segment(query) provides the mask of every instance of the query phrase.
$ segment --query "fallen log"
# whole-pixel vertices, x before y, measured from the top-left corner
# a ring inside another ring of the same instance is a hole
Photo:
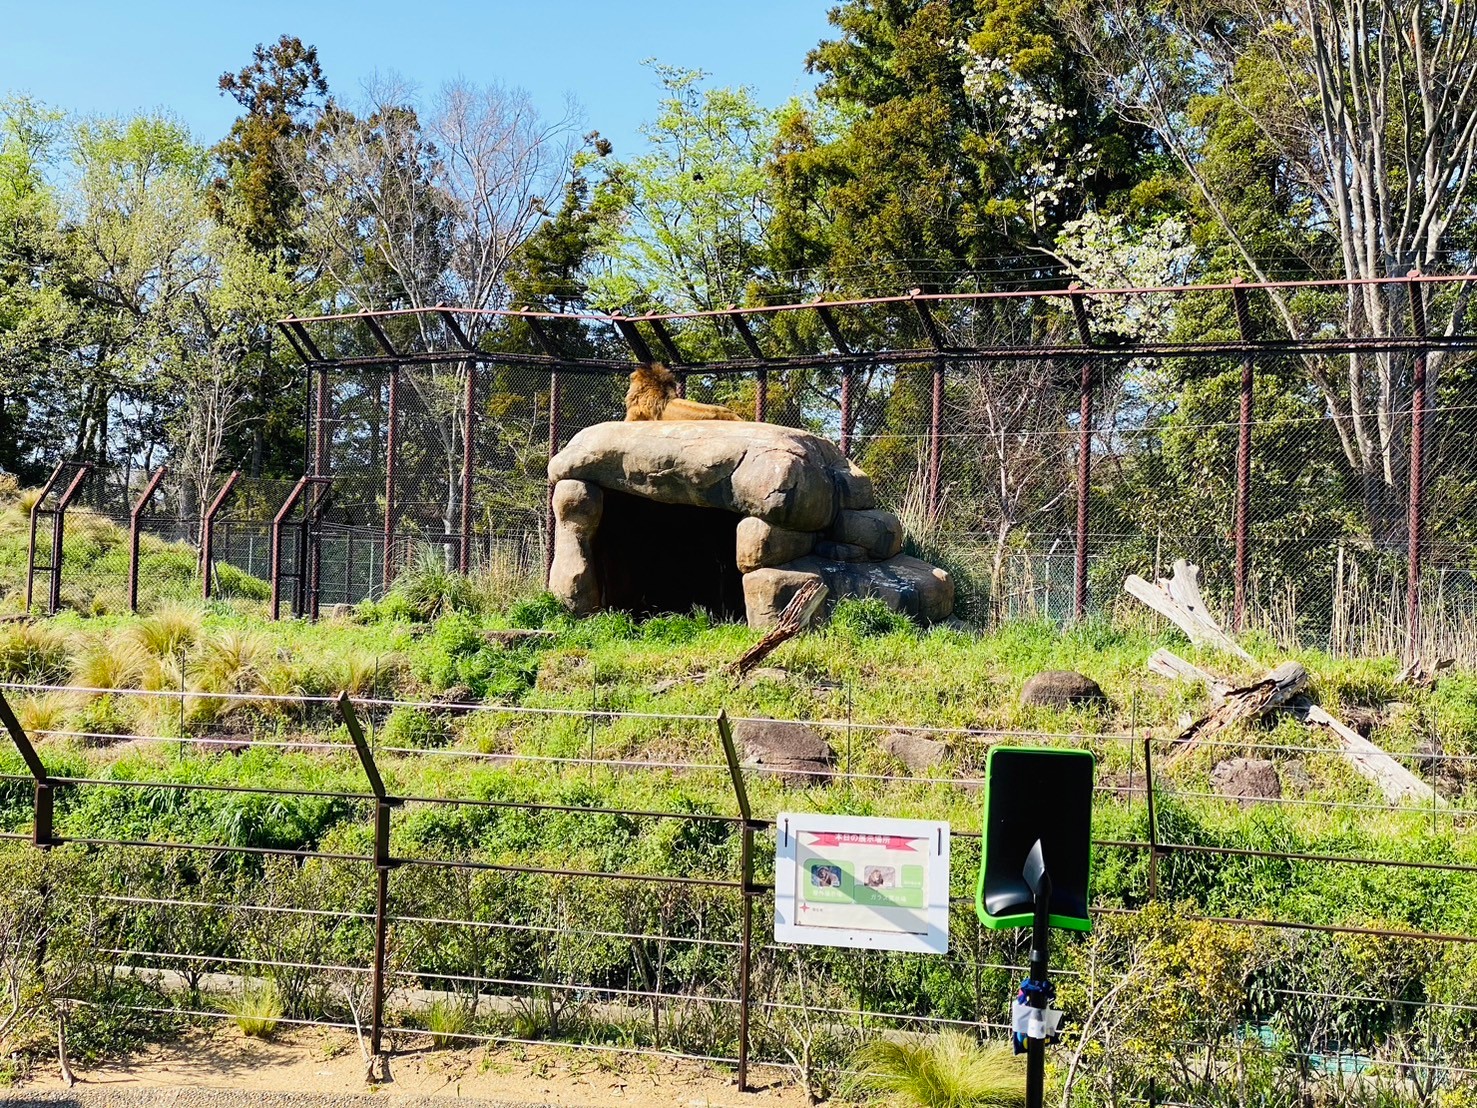
[[[1170,759],[1177,759],[1197,741],[1237,723],[1244,723],[1280,709],[1292,710],[1305,723],[1331,730],[1354,769],[1377,785],[1390,803],[1412,800],[1425,804],[1443,804],[1433,788],[1389,754],[1304,696],[1309,676],[1300,664],[1286,661],[1255,682],[1240,689],[1166,650],[1155,650],[1147,664],[1151,671],[1176,680],[1203,681],[1212,699],[1212,711],[1180,732],[1182,746]],[[1153,584],[1133,574],[1125,580],[1125,591],[1178,626],[1193,643],[1218,648],[1252,662],[1256,660],[1227,635],[1206,607],[1199,588],[1199,568],[1182,560],[1174,561],[1172,576]]]
[[[1208,646],[1228,652],[1254,663],[1255,659],[1226,634],[1210,614],[1200,593],[1198,568],[1181,559],[1174,561],[1172,576],[1153,584],[1136,575],[1128,575],[1123,588],[1129,594],[1179,627],[1194,644]]]
[[[1320,726],[1332,732],[1353,768],[1377,786],[1390,804],[1411,801],[1441,807],[1444,803],[1431,786],[1374,743],[1354,731],[1303,694],[1308,675],[1298,663],[1288,662],[1270,672],[1263,680],[1241,689],[1233,689],[1225,682],[1166,650],[1157,650],[1150,658],[1149,667],[1153,672],[1179,680],[1200,681],[1206,685],[1216,709],[1181,732],[1182,746],[1169,757],[1170,766],[1192,747],[1194,742],[1236,722],[1245,722],[1275,710],[1288,710],[1309,725]],[[1301,684],[1297,684],[1297,674],[1284,666],[1301,672]]]
[[[823,602],[828,592],[827,587],[818,580],[811,580],[800,586],[782,612],[777,625],[744,654],[733,667],[738,676],[744,676],[779,646],[805,629]]]
[[[1321,707],[1304,698],[1297,698],[1289,706],[1304,722],[1324,727],[1333,732],[1356,770],[1379,787],[1389,802],[1412,800],[1424,805],[1444,806],[1444,800],[1436,794],[1433,788],[1375,744],[1344,724]]]
[[[1259,680],[1248,685],[1226,690],[1221,696],[1221,703],[1205,716],[1193,723],[1180,734],[1179,739],[1186,744],[1209,737],[1227,728],[1259,718],[1287,704],[1308,685],[1309,677],[1304,667],[1297,662],[1287,661],[1282,663]]]
[[[1230,689],[1229,683],[1164,649],[1157,649],[1151,655],[1147,664],[1150,671],[1172,679],[1204,683],[1214,707],[1224,703],[1226,694]]]

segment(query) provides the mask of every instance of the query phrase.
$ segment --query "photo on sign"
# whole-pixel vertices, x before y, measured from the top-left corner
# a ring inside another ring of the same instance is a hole
[[[941,953],[947,951],[949,829],[945,822],[784,813],[777,820],[776,889],[776,939],[783,942]]]
[[[842,874],[839,867],[831,865],[817,865],[810,866],[811,884],[818,887],[840,887]]]

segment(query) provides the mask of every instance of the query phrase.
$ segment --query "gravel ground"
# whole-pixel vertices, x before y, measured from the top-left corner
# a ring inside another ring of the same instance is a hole
[[[483,1099],[410,1096],[388,1094],[335,1096],[319,1094],[176,1088],[145,1090],[116,1090],[80,1087],[66,1092],[0,1093],[0,1104],[17,1108],[172,1108],[232,1108],[247,1104],[255,1108],[445,1108],[452,1102],[475,1108],[539,1108],[535,1105]]]

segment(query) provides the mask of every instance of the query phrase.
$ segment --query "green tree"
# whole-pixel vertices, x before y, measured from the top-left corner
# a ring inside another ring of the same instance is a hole
[[[951,289],[967,273],[988,281],[998,272],[1024,278],[1051,266],[1047,253],[1062,223],[1090,205],[1108,204],[1142,174],[1143,132],[1119,125],[1080,81],[1051,7],[1039,0],[847,0],[830,13],[839,37],[821,43],[807,58],[807,66],[822,77],[815,108],[792,104],[782,117],[774,160],[776,265],[803,275],[792,284],[861,292]]]
[[[215,149],[221,172],[212,182],[210,206],[212,217],[238,233],[250,247],[265,255],[281,251],[287,264],[295,263],[302,249],[302,197],[292,165],[301,160],[304,145],[331,101],[316,49],[294,36],[284,35],[271,45],[257,44],[251,62],[236,73],[224,73],[217,84],[222,93],[231,96],[244,110]]]
[[[771,197],[765,167],[775,135],[775,114],[759,106],[747,88],[703,88],[704,72],[651,62],[664,91],[655,120],[642,127],[648,151],[612,166],[596,191],[606,219],[601,264],[591,281],[593,298],[604,307],[628,312],[653,310],[710,310],[743,300],[749,283],[764,269]]]
[[[76,304],[65,284],[58,196],[46,180],[62,120],[60,114],[27,99],[0,100],[0,469],[14,473],[27,482],[39,481],[49,460],[43,438],[37,435],[33,414],[45,406],[46,367],[50,361],[61,357],[69,330],[76,320]]]
[[[278,356],[272,345],[272,320],[293,312],[309,295],[301,179],[306,146],[332,103],[315,47],[284,34],[276,43],[256,45],[249,65],[221,75],[217,87],[241,106],[242,112],[214,151],[218,169],[208,193],[208,214],[255,257],[240,263],[263,278],[257,289],[275,288],[279,293],[262,304],[247,346],[244,371],[232,386],[242,391],[240,428],[225,439],[222,450],[254,475],[296,473],[302,458],[300,394],[293,386],[299,369],[291,357]]]
[[[1477,59],[1470,48],[1477,25],[1472,6],[1405,0],[1352,8],[1322,0],[1294,6],[1251,0],[1231,6],[1113,0],[1073,0],[1062,9],[1081,57],[1081,72],[1123,119],[1152,130],[1223,269],[1263,279],[1283,273],[1359,280],[1346,289],[1317,296],[1276,288],[1266,291],[1276,329],[1296,339],[1335,332],[1376,337],[1409,334],[1408,290],[1378,283],[1381,278],[1470,265],[1474,219],[1472,180],[1477,164]],[[1302,370],[1329,412],[1345,465],[1359,486],[1366,525],[1376,542],[1398,541],[1404,524],[1407,449],[1404,413],[1411,403],[1413,358],[1386,351],[1302,358]],[[1428,307],[1432,331],[1466,329],[1471,290],[1465,286]],[[1438,351],[1427,360],[1430,374],[1444,372],[1452,358]]]
[[[72,357],[60,376],[70,407],[57,431],[65,431],[65,452],[80,459],[152,463],[165,450],[165,428],[172,397],[159,389],[158,367],[170,343],[173,327],[191,299],[207,289],[210,277],[204,197],[208,171],[208,156],[179,123],[159,115],[82,121],[71,131],[75,180],[65,227],[70,273],[82,312]]]

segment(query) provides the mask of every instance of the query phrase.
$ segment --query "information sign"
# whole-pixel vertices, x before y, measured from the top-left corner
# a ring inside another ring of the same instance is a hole
[[[948,945],[948,900],[949,824],[941,822],[783,812],[777,818],[775,939],[783,942],[946,954]]]

